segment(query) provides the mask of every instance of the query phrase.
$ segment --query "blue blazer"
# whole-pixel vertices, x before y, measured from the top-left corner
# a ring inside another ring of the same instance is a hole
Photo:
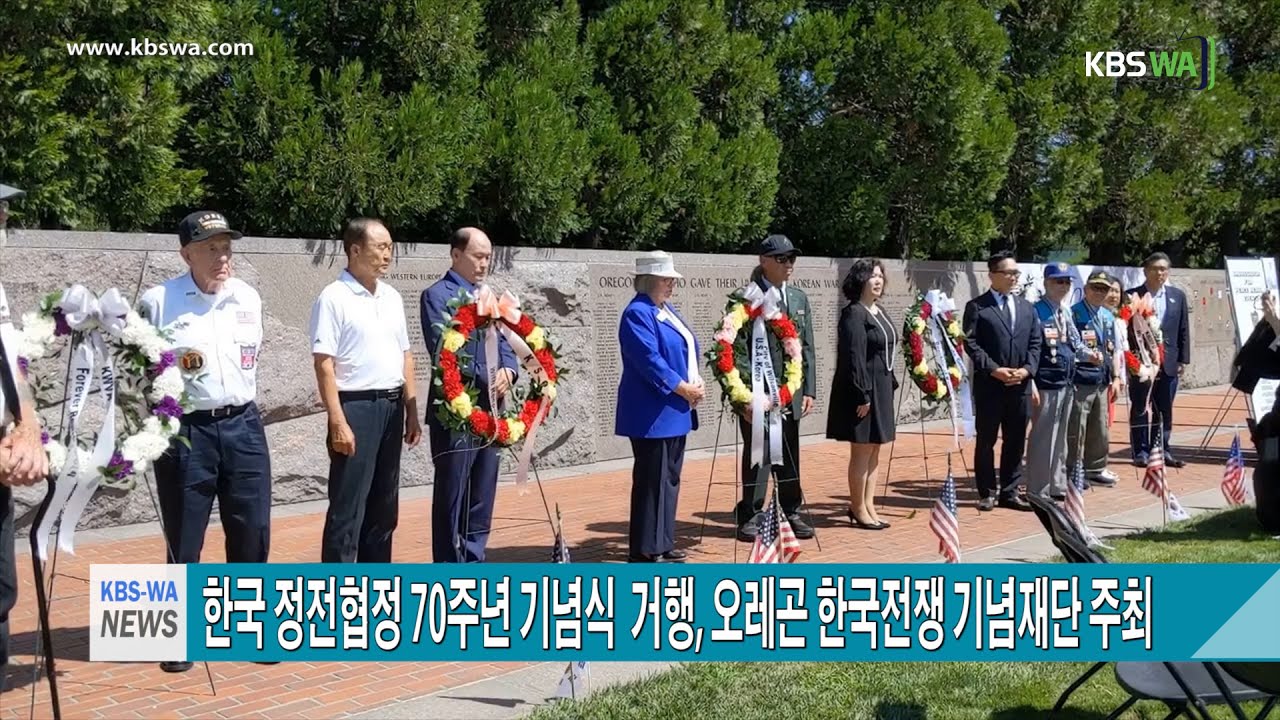
[[[1189,336],[1189,308],[1185,293],[1181,290],[1166,283],[1166,310],[1161,326],[1164,349],[1164,360],[1162,371],[1167,376],[1177,378],[1178,364],[1191,364],[1191,348]],[[1145,283],[1125,292],[1126,296],[1133,293],[1141,297],[1151,294]]]
[[[659,309],[647,294],[637,294],[622,312],[618,334],[622,363],[615,415],[615,434],[626,437],[649,438],[668,438],[686,435],[698,427],[698,416],[686,400],[674,392],[680,382],[689,380],[687,346],[682,334],[669,322],[658,320]],[[695,360],[702,361],[695,336]],[[684,323],[684,318],[668,303],[668,308]],[[685,321],[685,326],[693,333],[695,329]]]
[[[477,288],[450,269],[435,283],[422,292],[420,299],[420,319],[425,342],[434,367],[437,363],[442,331],[437,325],[443,323],[450,310],[447,303],[463,289],[473,293]],[[486,410],[492,410],[488,406],[488,375],[484,354],[484,333],[476,331],[460,352],[460,373],[465,381],[471,381],[479,391],[480,406]],[[501,367],[512,370],[518,378],[519,368],[515,355],[504,337],[499,334],[498,343]],[[422,403],[429,424],[439,425],[430,393],[434,390],[434,382],[428,382]]]

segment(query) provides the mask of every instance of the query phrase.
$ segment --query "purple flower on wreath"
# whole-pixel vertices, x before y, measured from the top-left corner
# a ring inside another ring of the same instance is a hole
[[[180,418],[184,414],[184,410],[176,399],[170,396],[165,396],[156,406],[153,410],[153,414],[160,417],[173,418]]]
[[[41,437],[42,445],[47,445],[50,441],[50,437],[47,431],[42,431]]]
[[[61,337],[62,336],[70,335],[72,331],[66,319],[64,312],[60,309],[55,309],[53,313],[53,317],[55,324],[55,336]]]
[[[117,480],[123,480],[133,473],[133,462],[125,460],[121,455],[120,451],[116,451],[111,458],[106,469],[108,475]]]
[[[161,355],[160,359],[151,369],[151,375],[157,377],[176,364],[175,354],[171,351],[164,351]]]
[[[18,356],[18,367],[20,372],[24,377],[28,375],[29,365],[30,363],[29,359],[23,356]]]

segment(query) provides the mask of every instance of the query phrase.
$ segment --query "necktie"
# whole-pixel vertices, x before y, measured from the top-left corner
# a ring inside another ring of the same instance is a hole
[[[1007,317],[1011,331],[1014,327],[1014,317],[1011,297],[1007,296],[1002,296],[1002,301],[1004,305],[1005,313]]]

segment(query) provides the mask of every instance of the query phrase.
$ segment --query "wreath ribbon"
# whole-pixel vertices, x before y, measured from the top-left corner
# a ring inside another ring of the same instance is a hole
[[[522,314],[518,297],[508,290],[498,295],[487,285],[480,285],[475,296],[477,317],[490,319],[486,330],[485,351],[486,368],[489,376],[489,389],[490,407],[495,414],[500,413],[505,406],[505,396],[498,396],[493,389],[500,360],[498,345],[499,332],[519,356],[525,358],[523,365],[533,378],[533,382],[548,382],[548,377],[540,362],[526,342],[511,327],[519,324]],[[545,419],[551,403],[551,399],[544,394],[540,400],[538,411],[526,430],[524,443],[518,455],[516,474],[516,484],[521,495],[526,493],[529,472],[538,429]]]
[[[769,459],[771,465],[783,465],[780,395],[768,343],[766,320],[776,319],[781,313],[779,307],[780,298],[776,288],[771,288],[766,292],[753,282],[744,293],[744,298],[751,310],[756,311],[752,326],[751,343],[752,387],[758,390],[752,394],[752,467],[759,467],[764,461],[765,421],[769,428]],[[766,388],[771,402],[765,408],[765,396],[759,388]]]
[[[58,305],[74,333],[71,350],[70,383],[65,387],[63,401],[69,407],[67,429],[68,458],[57,480],[49,507],[37,529],[37,548],[42,562],[47,558],[48,537],[54,522],[59,522],[58,547],[73,554],[76,526],[100,482],[100,474],[96,469],[107,465],[111,460],[116,442],[115,412],[116,377],[114,363],[102,331],[118,334],[124,329],[129,307],[114,287],[99,298],[82,286],[76,285],[66,291]],[[99,380],[104,418],[88,467],[82,467],[77,439],[81,413],[95,384]]]
[[[957,310],[954,300],[937,289],[927,292],[925,299],[932,309],[929,322],[934,326],[930,336],[934,349],[934,360],[939,366],[938,370],[941,381],[950,384],[950,375],[947,358],[951,358],[960,373],[960,383],[958,387],[949,388],[948,397],[950,406],[953,429],[953,440],[958,448],[961,426],[966,439],[972,438],[974,433],[974,417],[970,392],[968,371],[947,332],[943,317]]]

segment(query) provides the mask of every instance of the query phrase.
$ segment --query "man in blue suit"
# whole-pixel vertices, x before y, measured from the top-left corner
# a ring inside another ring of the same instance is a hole
[[[1170,467],[1183,467],[1185,462],[1168,453],[1172,428],[1173,406],[1179,380],[1190,361],[1189,308],[1184,292],[1167,284],[1171,263],[1169,258],[1164,252],[1155,252],[1143,262],[1146,281],[1143,285],[1127,291],[1126,295],[1151,296],[1163,337],[1164,355],[1163,363],[1154,382],[1141,383],[1134,379],[1129,383],[1131,448],[1134,466],[1147,465],[1151,443],[1151,430],[1157,420],[1161,423],[1161,437],[1165,464]],[[1158,417],[1152,419],[1147,412],[1148,395],[1153,411]]]
[[[490,441],[464,432],[451,431],[442,425],[430,394],[426,403],[430,445],[435,471],[432,512],[432,548],[434,561],[440,563],[483,562],[492,520],[499,467],[498,447]],[[442,332],[439,326],[453,310],[447,304],[463,290],[474,294],[486,278],[492,252],[491,241],[484,232],[475,228],[461,228],[451,238],[451,269],[421,294],[421,324],[433,367],[437,364]],[[492,413],[489,401],[489,375],[485,358],[483,333],[475,332],[459,352],[460,372],[464,381],[479,390],[478,407]],[[500,368],[495,375],[492,385],[498,397],[505,396],[517,378],[518,366],[513,350],[499,335]],[[438,390],[428,383],[428,394]]]

